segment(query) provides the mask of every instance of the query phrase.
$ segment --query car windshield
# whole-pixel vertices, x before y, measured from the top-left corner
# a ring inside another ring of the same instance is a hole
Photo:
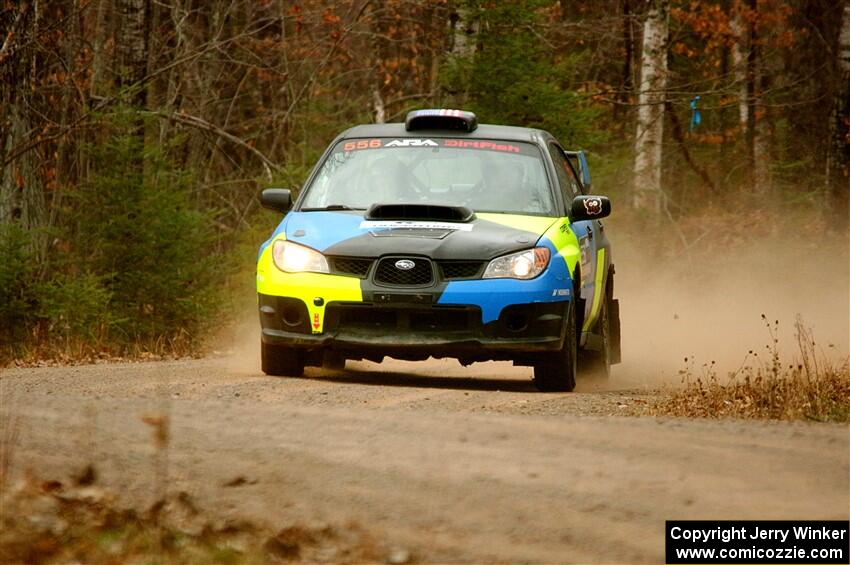
[[[301,211],[329,209],[366,209],[374,203],[413,203],[467,206],[475,211],[545,215],[555,215],[552,195],[540,152],[536,146],[528,143],[487,140],[449,139],[378,138],[341,141],[335,146],[311,184],[300,206]]]

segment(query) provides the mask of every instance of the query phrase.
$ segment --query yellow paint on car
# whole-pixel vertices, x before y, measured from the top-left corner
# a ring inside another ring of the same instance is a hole
[[[543,235],[550,240],[561,256],[566,263],[568,271],[571,275],[575,272],[576,266],[580,259],[580,251],[578,239],[573,231],[570,227],[570,221],[566,216],[558,219],[547,229]]]
[[[595,284],[594,295],[590,314],[583,324],[583,331],[589,331],[590,327],[595,321],[598,315],[601,302],[601,297],[604,293],[603,282],[603,278],[605,271],[605,248],[600,248],[597,252],[597,261],[595,279]]]
[[[360,278],[319,273],[291,273],[283,272],[275,266],[272,257],[273,242],[263,250],[258,262],[257,275],[257,291],[261,294],[290,297],[302,300],[306,305],[313,334],[322,334],[326,306],[333,302],[363,302]],[[314,302],[316,298],[322,298],[323,305],[317,306]],[[286,239],[282,236],[275,239]]]

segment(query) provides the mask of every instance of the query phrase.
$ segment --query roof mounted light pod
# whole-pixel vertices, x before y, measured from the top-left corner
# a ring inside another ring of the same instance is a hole
[[[420,130],[450,130],[470,132],[474,131],[477,127],[477,118],[474,113],[466,111],[451,109],[423,109],[409,112],[406,117],[405,126],[407,131]]]

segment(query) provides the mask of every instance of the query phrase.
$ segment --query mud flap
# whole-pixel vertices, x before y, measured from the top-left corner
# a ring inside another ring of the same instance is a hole
[[[608,314],[609,318],[610,364],[616,364],[621,362],[621,333],[620,316],[619,301],[616,299],[611,299],[608,305],[609,309]]]

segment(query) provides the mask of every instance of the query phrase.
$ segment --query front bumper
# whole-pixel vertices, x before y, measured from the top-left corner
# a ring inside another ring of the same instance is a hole
[[[473,360],[496,359],[516,359],[528,354],[559,350],[562,344],[567,301],[517,304],[505,307],[497,319],[482,324],[482,309],[474,305],[448,305],[421,303],[413,295],[405,302],[331,302],[325,306],[322,333],[314,333],[306,304],[301,299],[260,294],[259,299],[262,340],[267,343],[312,350],[336,350],[353,356],[369,358],[386,355],[397,358],[450,357]]]

